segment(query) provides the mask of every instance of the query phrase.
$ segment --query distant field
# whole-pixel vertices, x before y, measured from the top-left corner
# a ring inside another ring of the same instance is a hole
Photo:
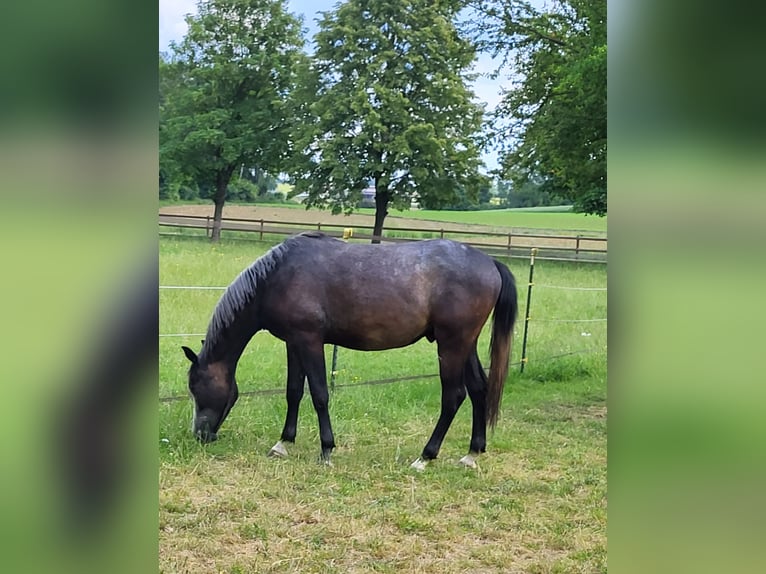
[[[504,227],[546,229],[566,231],[590,231],[606,233],[607,229],[607,218],[568,212],[559,212],[512,210],[504,210],[470,211],[446,211],[414,210],[402,213],[393,211],[390,216],[426,220],[486,225],[496,227]]]
[[[161,572],[262,572],[383,573],[416,572],[425,574],[531,572],[605,572],[606,564],[606,323],[534,323],[530,333],[529,364],[523,376],[514,365],[508,379],[500,421],[475,472],[455,464],[467,449],[471,423],[469,403],[464,404],[446,438],[440,457],[422,475],[409,469],[433,429],[439,408],[438,364],[435,347],[424,340],[403,349],[373,353],[340,350],[338,387],[329,406],[337,443],[333,469],[317,465],[319,431],[308,394],[302,403],[297,441],[288,460],[271,460],[264,455],[279,436],[284,416],[285,344],[264,331],[254,336],[240,362],[237,376],[241,391],[279,389],[276,395],[242,396],[222,428],[219,441],[203,447],[189,433],[191,408],[186,389],[187,362],[179,348],[183,343],[196,349],[221,291],[160,290],[160,331],[188,336],[160,338],[160,396],[179,396],[181,400],[160,403],[160,506],[159,559]],[[267,243],[160,237],[160,284],[224,286],[271,245]],[[534,313],[540,320],[606,317],[606,292],[580,292],[539,288],[534,293]],[[604,287],[607,273],[603,266],[539,262],[535,278],[541,284]],[[423,374],[420,380],[371,386],[348,386],[368,380]],[[526,284],[527,263],[514,260],[509,263],[520,285]],[[523,321],[516,326],[513,361],[519,361]],[[479,341],[480,356],[485,363],[490,333],[485,329]],[[526,289],[520,289],[520,315],[524,314]],[[550,360],[548,356],[583,352]]]
[[[607,217],[599,217],[567,212],[515,210],[459,211],[413,210],[403,212],[392,210],[386,219],[384,227],[389,228],[404,227],[416,225],[420,221],[439,222],[458,225],[482,225],[493,231],[521,230],[525,229],[542,230],[552,233],[571,233],[582,232],[597,236],[605,236],[607,231]],[[312,209],[308,210],[297,204],[283,204],[266,203],[262,204],[227,204],[224,209],[224,215],[230,217],[279,219],[322,222],[373,225],[374,209],[368,208],[360,208],[351,215],[334,215],[329,211]],[[160,207],[166,212],[208,214],[212,216],[213,208],[212,203],[203,204],[197,203],[182,204],[178,203],[161,202]]]

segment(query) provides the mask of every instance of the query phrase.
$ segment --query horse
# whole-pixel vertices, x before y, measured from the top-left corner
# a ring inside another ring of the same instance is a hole
[[[288,457],[287,445],[295,442],[299,407],[306,377],[319,425],[321,449],[320,460],[329,465],[335,442],[329,414],[324,347],[325,343],[362,351],[375,351],[409,346],[424,337],[437,345],[442,392],[440,417],[421,455],[410,466],[421,471],[438,455],[443,439],[467,393],[472,403],[472,429],[469,450],[459,463],[475,469],[478,456],[486,451],[486,427],[495,428],[508,369],[512,334],[518,311],[515,278],[506,265],[463,243],[441,239],[392,244],[351,244],[318,232],[306,232],[287,238],[241,272],[227,288],[214,309],[199,356],[187,346],[181,347],[189,361],[188,384],[194,403],[193,433],[203,443],[216,440],[218,431],[239,396],[235,373],[239,358],[255,333],[263,329],[285,342],[287,355],[286,417],[280,440],[269,450],[269,456]],[[477,355],[477,338],[494,308],[488,376]]]

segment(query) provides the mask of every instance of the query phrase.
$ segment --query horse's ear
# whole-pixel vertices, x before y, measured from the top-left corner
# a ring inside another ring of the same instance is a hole
[[[202,341],[201,339],[201,345],[204,346],[205,342],[204,338]]]
[[[198,362],[198,358],[196,354],[189,347],[183,346],[181,347],[184,352],[186,356],[192,364],[196,364]]]

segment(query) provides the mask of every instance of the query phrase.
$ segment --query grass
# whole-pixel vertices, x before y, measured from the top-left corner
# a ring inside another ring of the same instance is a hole
[[[435,221],[442,221],[446,223],[465,223],[506,228],[524,228],[554,230],[565,232],[581,231],[607,233],[607,218],[568,212],[530,211],[524,210],[502,209],[500,210],[472,211],[450,211],[412,210],[403,215],[408,218]],[[391,212],[393,217],[398,216],[399,212]]]
[[[443,222],[447,224],[454,223],[480,225],[505,231],[510,228],[517,229],[529,229],[566,232],[587,232],[598,235],[606,234],[607,228],[607,217],[600,217],[578,213],[547,211],[535,211],[523,209],[499,209],[495,210],[467,211],[427,210],[391,211],[386,221],[392,218],[400,218]],[[359,208],[354,213],[374,216],[375,210],[371,208]]]
[[[288,460],[271,460],[264,455],[280,435],[285,409],[283,394],[285,371],[284,345],[265,332],[255,335],[238,366],[240,390],[279,389],[279,395],[242,396],[221,430],[219,442],[204,446],[195,443],[189,431],[191,408],[188,399],[160,404],[160,565],[163,572],[600,572],[606,570],[606,424],[605,323],[531,323],[528,365],[522,377],[514,366],[507,386],[501,420],[476,471],[466,471],[455,463],[466,451],[471,425],[468,403],[462,407],[446,438],[440,457],[421,475],[408,469],[433,429],[439,408],[439,383],[435,378],[373,386],[339,387],[331,397],[331,412],[337,445],[332,469],[318,466],[318,430],[310,399],[302,402],[297,441]],[[227,285],[242,269],[269,248],[267,243],[227,241],[215,246],[201,238],[160,238],[160,282],[164,285]],[[407,348],[377,353],[362,353],[340,349],[338,385],[417,374],[430,375],[437,371],[436,347],[424,341]],[[162,333],[203,333],[220,291],[162,291],[160,321]],[[566,291],[540,287],[533,292],[533,318],[605,318],[606,293]],[[160,395],[185,395],[187,363],[178,345],[199,346],[198,337],[160,338]],[[539,262],[534,281],[541,284],[605,286],[605,267]],[[520,286],[525,285],[528,268],[515,259],[510,263]],[[522,320],[517,324],[514,362],[520,357]],[[581,350],[590,352],[547,361],[543,357]],[[487,330],[480,341],[480,355],[486,362]],[[526,289],[521,288],[519,305],[524,313]]]
[[[391,211],[387,219],[401,219],[422,220],[487,226],[495,230],[506,231],[511,228],[515,230],[528,229],[554,231],[563,233],[578,232],[585,232],[591,235],[605,235],[607,231],[607,216],[603,217],[560,211],[554,211],[543,208],[522,208],[518,209],[506,209],[470,211],[426,210]],[[304,205],[288,201],[284,203],[244,203],[236,205],[261,205],[269,207],[280,207],[305,210]],[[375,212],[374,208],[358,208],[354,213],[373,217]],[[160,201],[160,207],[183,205],[178,202]],[[211,204],[209,201],[183,202],[183,204]]]

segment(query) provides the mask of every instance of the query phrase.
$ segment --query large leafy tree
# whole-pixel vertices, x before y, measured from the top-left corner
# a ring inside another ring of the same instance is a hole
[[[422,205],[436,206],[454,203],[465,195],[475,199],[484,180],[477,170],[481,164],[477,139],[484,114],[467,85],[475,55],[474,45],[458,33],[453,21],[464,3],[460,0],[347,0],[323,15],[315,39],[316,48],[311,66],[303,71],[303,92],[295,108],[302,126],[297,135],[294,168],[295,193],[308,192],[308,206],[330,207],[334,213],[351,211],[359,204],[362,190],[372,184],[376,191],[375,237],[380,237],[389,206],[405,210],[416,197]]]
[[[542,180],[544,190],[572,200],[577,211],[602,215],[607,211],[606,159],[607,151],[606,63],[607,55],[606,32],[606,0],[553,0],[541,9],[524,0],[482,0],[475,3],[484,14],[478,36],[480,45],[496,55],[501,55],[511,71],[511,83],[495,113],[494,127],[501,144],[501,173],[519,188],[531,181]]]
[[[193,181],[214,200],[215,207],[212,240],[219,240],[222,213],[230,178],[242,166],[252,166],[277,174],[288,151],[291,122],[287,101],[295,83],[297,63],[304,57],[301,21],[285,9],[285,0],[201,0],[198,5],[198,14],[187,17],[188,32],[180,43],[171,45],[168,57],[160,59],[160,165],[164,171]]]

